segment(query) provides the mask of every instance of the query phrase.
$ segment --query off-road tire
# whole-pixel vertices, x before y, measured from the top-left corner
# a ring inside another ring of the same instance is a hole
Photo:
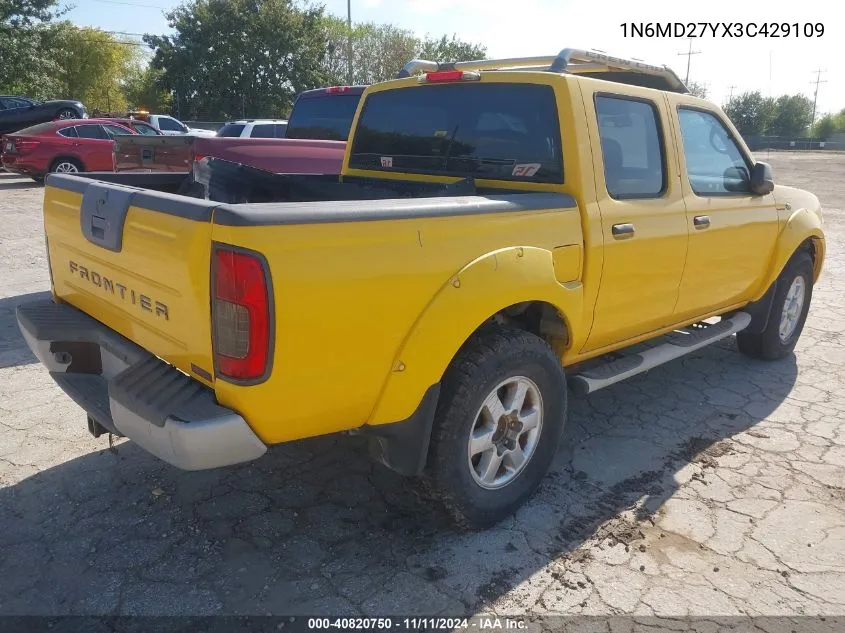
[[[799,251],[789,261],[778,278],[768,321],[765,329],[761,333],[738,332],[737,338],[738,349],[745,355],[755,359],[771,361],[782,358],[793,352],[805,324],[812,296],[814,267],[809,252]],[[781,340],[779,332],[784,305],[792,283],[799,276],[804,278],[804,299],[797,325],[786,341]]]
[[[565,423],[567,408],[567,391],[564,373],[559,360],[542,339],[524,330],[490,324],[478,331],[460,350],[445,373],[433,428],[427,464],[424,476],[429,494],[444,504],[460,526],[473,528],[492,525],[516,511],[535,491],[546,474],[557,451]],[[512,376],[525,376],[535,383],[542,398],[542,422],[533,454],[512,481],[497,489],[485,489],[473,479],[467,457],[469,436],[475,423],[475,416],[485,399],[498,384]]]

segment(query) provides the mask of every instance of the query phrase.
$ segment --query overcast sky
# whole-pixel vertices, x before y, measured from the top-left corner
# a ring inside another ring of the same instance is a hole
[[[675,22],[756,22],[798,23],[801,35],[786,38],[758,37],[729,38],[709,35],[692,41],[693,51],[701,52],[691,57],[690,79],[707,85],[710,98],[721,104],[732,91],[760,90],[766,95],[803,93],[812,99],[817,68],[824,69],[818,95],[818,113],[845,109],[845,30],[836,16],[842,12],[841,4],[833,0],[768,0],[762,3],[745,0],[708,0],[704,2],[607,0],[599,2],[564,0],[352,0],[353,21],[389,22],[423,35],[456,34],[462,39],[485,44],[491,57],[554,55],[563,47],[594,48],[619,57],[635,57],[651,63],[670,65],[683,80],[688,58],[677,54],[689,50],[689,39],[638,37],[624,36],[622,23]],[[75,7],[66,17],[76,23],[114,31],[164,33],[168,31],[163,11],[179,4],[177,0],[74,0]],[[346,17],[346,0],[324,0],[328,12]],[[804,23],[824,25],[823,37],[804,37]]]

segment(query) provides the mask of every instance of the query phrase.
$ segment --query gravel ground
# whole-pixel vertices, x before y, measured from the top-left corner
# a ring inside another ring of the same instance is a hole
[[[0,260],[4,273],[0,282],[0,614],[446,614],[492,612],[503,614],[840,615],[845,605],[845,255],[845,195],[842,188],[845,154],[770,154],[777,181],[814,190],[825,205],[829,255],[796,356],[774,363],[754,362],[738,354],[732,339],[571,404],[566,446],[536,497],[514,517],[482,533],[460,533],[424,504],[405,480],[368,460],[364,445],[354,438],[330,437],[278,447],[253,464],[213,472],[181,473],[122,440],[113,451],[87,433],[83,412],[59,390],[23,344],[14,319],[14,306],[48,290],[41,217],[42,189],[27,180],[0,173]]]

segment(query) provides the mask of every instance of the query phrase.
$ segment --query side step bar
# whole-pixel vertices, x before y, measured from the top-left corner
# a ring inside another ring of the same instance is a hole
[[[576,393],[585,395],[611,385],[675,359],[722,339],[726,338],[746,328],[751,323],[751,316],[744,312],[738,312],[729,318],[725,318],[715,324],[701,323],[667,334],[667,342],[633,355],[626,356],[610,362],[584,371],[570,378],[570,385]]]

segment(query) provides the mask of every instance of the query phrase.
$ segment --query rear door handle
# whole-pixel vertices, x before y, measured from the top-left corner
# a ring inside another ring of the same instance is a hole
[[[623,223],[619,224],[614,224],[612,227],[612,235],[618,239],[620,239],[633,236],[635,231],[633,224],[629,223]]]
[[[699,229],[708,228],[710,225],[710,220],[709,216],[703,215],[699,216],[695,216],[693,219],[693,223],[695,227]]]

